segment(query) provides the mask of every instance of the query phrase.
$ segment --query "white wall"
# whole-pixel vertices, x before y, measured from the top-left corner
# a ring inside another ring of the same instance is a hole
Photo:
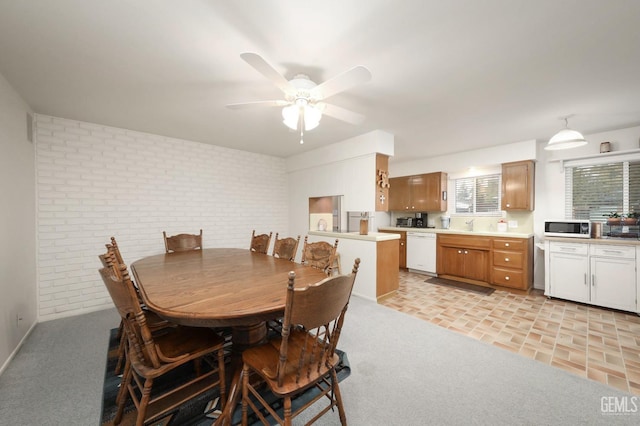
[[[376,183],[376,152],[393,156],[393,135],[382,131],[374,131],[366,134],[299,155],[287,158],[287,165],[289,185],[290,227],[292,234],[304,236],[309,229],[309,197],[343,195],[342,211],[375,211]]]
[[[0,372],[2,371],[31,327],[35,324],[37,318],[36,301],[35,199],[34,193],[35,183],[34,147],[27,137],[27,115],[31,110],[4,78],[0,75],[0,234],[2,238],[0,250]],[[21,317],[20,321],[16,321],[16,316]]]
[[[405,176],[416,174],[436,172],[459,173],[471,167],[485,167],[498,166],[503,163],[508,162],[532,159],[536,159],[536,141],[533,140],[519,142],[491,147],[435,157],[417,159],[398,163],[391,160],[389,165],[390,177]]]
[[[141,257],[164,252],[162,233],[197,233],[202,227],[204,247],[248,247],[252,230],[289,234],[287,178],[284,159],[95,124],[41,115],[36,115],[36,152],[37,166],[39,319],[46,320],[112,307],[112,303],[97,272],[100,264],[97,256],[105,250],[104,245],[112,235],[116,237],[126,262],[130,264]]]

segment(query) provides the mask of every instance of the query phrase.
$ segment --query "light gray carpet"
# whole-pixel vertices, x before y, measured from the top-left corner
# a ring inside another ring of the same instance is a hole
[[[601,413],[601,397],[633,398],[631,394],[626,394],[596,382],[584,379],[441,328],[426,322],[353,296],[339,347],[346,351],[352,368],[351,375],[340,384],[350,425],[516,425],[639,424],[640,414],[613,415]],[[119,325],[115,309],[39,324],[18,354],[0,378],[0,425],[99,425],[100,399],[109,329]],[[336,426],[339,422],[337,411],[326,415],[316,424]],[[633,397],[636,404],[640,409],[640,398]]]

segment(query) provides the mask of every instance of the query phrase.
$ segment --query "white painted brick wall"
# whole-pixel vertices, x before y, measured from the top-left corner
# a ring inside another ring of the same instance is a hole
[[[104,245],[112,235],[118,240],[125,261],[129,264],[142,257],[164,252],[162,230],[171,235],[184,232],[197,233],[202,227],[204,247],[248,247],[252,229],[262,232],[274,231],[288,236],[288,193],[284,159],[200,143],[42,115],[35,115],[37,189],[39,316],[41,321],[82,313],[113,306],[109,296],[98,274],[100,263],[97,256],[105,251]]]

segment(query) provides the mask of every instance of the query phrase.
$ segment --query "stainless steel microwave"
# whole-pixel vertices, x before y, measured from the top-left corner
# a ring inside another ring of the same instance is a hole
[[[581,238],[590,238],[591,234],[591,223],[587,220],[573,220],[569,219],[567,220],[549,220],[545,221],[545,236],[547,236]]]

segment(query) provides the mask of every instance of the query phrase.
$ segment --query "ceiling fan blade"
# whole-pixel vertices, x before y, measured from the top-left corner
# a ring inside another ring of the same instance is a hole
[[[268,100],[266,101],[260,101],[237,103],[231,104],[227,104],[226,107],[232,109],[237,109],[257,107],[264,107],[262,106],[271,107],[285,106],[291,104],[284,100]]]
[[[245,52],[240,55],[242,59],[271,81],[286,94],[290,94],[295,93],[295,89],[286,78],[264,59],[256,53],[250,52]]]
[[[318,105],[322,110],[324,115],[330,116],[337,119],[351,124],[358,125],[364,121],[366,117],[363,115],[332,104],[322,103],[318,103]]]
[[[316,99],[325,99],[349,88],[356,85],[368,82],[372,76],[370,71],[363,66],[356,66],[318,85],[311,90],[311,96]]]

